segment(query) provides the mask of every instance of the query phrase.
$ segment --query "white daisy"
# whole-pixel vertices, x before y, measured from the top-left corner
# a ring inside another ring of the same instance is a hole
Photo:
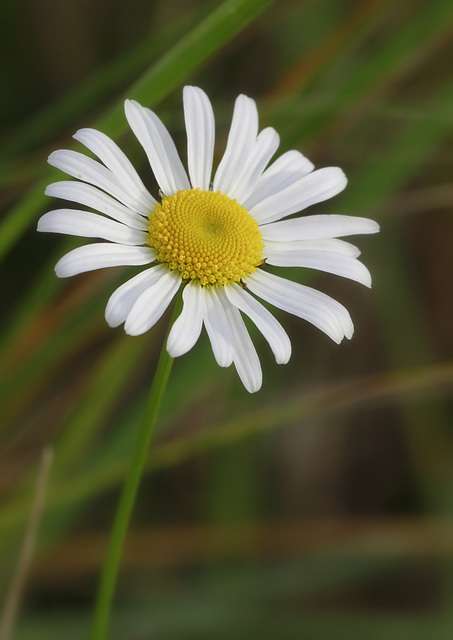
[[[154,264],[120,286],[110,297],[104,315],[111,328],[123,323],[126,334],[140,335],[156,324],[182,285],[183,309],[170,331],[166,347],[172,357],[182,356],[196,344],[204,324],[217,362],[222,368],[234,364],[246,389],[251,393],[261,388],[262,374],[259,360],[240,312],[248,316],[266,338],[278,363],[287,363],[291,354],[290,340],[280,324],[255,296],[318,327],[337,343],[353,335],[353,325],[348,311],[338,302],[318,291],[267,272],[265,265],[306,267],[339,275],[371,286],[369,270],[357,259],[360,250],[337,237],[378,232],[379,226],[372,220],[341,215],[316,215],[282,220],[293,214],[338,194],[346,185],[346,177],[340,168],[330,167],[313,171],[313,164],[297,151],[288,151],[267,167],[279,144],[279,135],[270,127],[258,133],[258,115],[255,101],[242,94],[236,100],[226,150],[211,182],[215,135],[213,110],[207,95],[197,87],[185,86],[183,96],[187,140],[188,174],[183,166],[174,143],[163,123],[152,111],[129,99],[125,103],[126,118],[147,156],[161,192],[158,201],[149,192],[126,156],[110,138],[94,129],[81,129],[73,136],[100,159],[101,163],[73,150],[57,150],[50,155],[48,162],[79,181],[59,181],[48,186],[45,194],[77,203],[99,213],[76,209],[57,209],[41,216],[37,230],[108,240],[76,248],[62,257],[55,268],[58,277],[68,277],[102,267]]]

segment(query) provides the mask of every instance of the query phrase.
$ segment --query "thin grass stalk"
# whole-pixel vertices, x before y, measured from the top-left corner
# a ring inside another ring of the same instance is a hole
[[[51,448],[46,448],[42,454],[36,487],[28,524],[21,550],[18,563],[8,594],[5,601],[0,628],[0,640],[11,640],[14,624],[16,619],[35,547],[37,534],[43,511],[50,470],[52,464],[53,452]]]

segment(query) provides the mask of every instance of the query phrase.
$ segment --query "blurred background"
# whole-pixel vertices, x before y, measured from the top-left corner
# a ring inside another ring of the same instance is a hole
[[[453,81],[453,8],[450,0],[234,0],[220,1],[154,0],[20,0],[1,4],[1,201],[0,240],[2,308],[0,338],[0,600],[6,602],[17,574],[21,546],[36,499],[36,487],[47,485],[45,505],[36,535],[36,547],[13,632],[17,640],[85,639],[106,541],[169,316],[145,335],[133,339],[107,327],[102,315],[109,295],[134,269],[109,269],[58,281],[52,268],[62,254],[85,241],[35,233],[37,217],[56,205],[42,194],[46,184],[65,177],[46,165],[47,154],[57,148],[78,148],[70,136],[80,127],[93,126],[114,137],[133,160],[150,190],[157,192],[140,148],[126,124],[121,105],[126,96],[157,110],[185,154],[181,88],[187,83],[202,86],[213,101],[217,128],[217,161],[224,148],[235,96],[242,92],[257,99],[261,127],[274,126],[281,135],[280,153],[296,147],[318,166],[341,165],[350,181],[345,193],[308,211],[357,215],[379,220],[382,233],[355,239],[373,276],[373,290],[331,275],[294,268],[290,276],[330,294],[349,308],[357,330],[353,340],[338,346],[310,325],[287,314],[277,314],[293,340],[291,363],[278,367],[259,333],[250,329],[264,368],[264,389],[252,396],[243,389],[234,370],[217,368],[205,333],[195,349],[175,363],[125,547],[110,636],[113,640],[230,638],[451,638],[453,634],[453,329],[453,185],[452,181]],[[42,464],[42,453],[51,446],[54,462]]]

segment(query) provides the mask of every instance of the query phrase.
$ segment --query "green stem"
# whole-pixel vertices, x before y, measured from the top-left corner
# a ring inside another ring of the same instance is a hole
[[[152,384],[142,424],[137,437],[128,472],[123,487],[111,532],[97,595],[91,636],[91,640],[103,640],[106,636],[114,592],[122,551],[143,469],[147,458],[149,445],[170,374],[173,362],[165,347],[166,339],[162,349]],[[180,298],[175,307],[170,324],[170,328],[180,309],[181,303]]]

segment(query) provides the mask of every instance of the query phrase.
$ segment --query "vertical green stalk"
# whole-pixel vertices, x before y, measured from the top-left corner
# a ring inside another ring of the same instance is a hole
[[[129,468],[123,487],[111,532],[97,595],[91,636],[91,640],[103,640],[106,636],[110,615],[115,586],[123,547],[144,465],[147,457],[149,444],[152,436],[173,363],[173,358],[167,353],[165,339],[161,352],[148,399],[142,424],[137,437]],[[182,303],[179,297],[170,322],[170,327],[178,314]]]

